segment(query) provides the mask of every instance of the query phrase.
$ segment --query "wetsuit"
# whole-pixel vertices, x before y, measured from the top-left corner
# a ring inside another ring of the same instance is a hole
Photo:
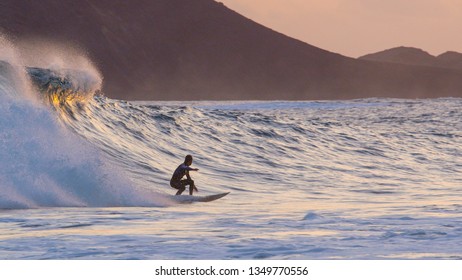
[[[185,189],[188,184],[190,187],[189,191],[191,196],[195,187],[194,182],[191,178],[189,174],[189,171],[194,169],[190,167],[183,163],[183,164],[179,165],[176,170],[175,170],[171,179],[170,184],[172,188],[178,189],[177,195],[181,194]],[[186,175],[187,179],[181,179]]]

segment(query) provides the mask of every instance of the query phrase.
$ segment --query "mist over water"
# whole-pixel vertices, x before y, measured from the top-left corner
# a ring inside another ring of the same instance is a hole
[[[158,258],[203,259],[362,259],[366,258],[419,259],[462,259],[462,202],[461,195],[462,99],[399,100],[395,99],[366,99],[345,101],[275,102],[130,102],[110,99],[98,94],[102,79],[88,61],[77,67],[58,63],[53,65],[14,63],[21,60],[21,52],[16,50],[16,60],[2,58],[0,65],[0,206],[1,210],[0,259],[27,259],[154,259]],[[201,170],[192,174],[202,195],[231,191],[230,195],[215,202],[180,205],[170,201],[175,191],[168,184],[171,174],[187,153],[194,156],[193,166]]]

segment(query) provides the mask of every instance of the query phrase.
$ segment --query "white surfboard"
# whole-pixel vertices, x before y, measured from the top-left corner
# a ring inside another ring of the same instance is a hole
[[[173,196],[173,199],[178,202],[183,203],[203,202],[208,202],[216,200],[221,198],[229,194],[231,192],[225,192],[227,193],[223,193],[205,196],[177,195]]]

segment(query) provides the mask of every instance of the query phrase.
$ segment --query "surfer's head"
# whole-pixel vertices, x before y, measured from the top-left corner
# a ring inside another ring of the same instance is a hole
[[[191,165],[193,161],[193,157],[191,155],[187,155],[185,158],[185,159],[184,163],[188,166],[189,166]]]

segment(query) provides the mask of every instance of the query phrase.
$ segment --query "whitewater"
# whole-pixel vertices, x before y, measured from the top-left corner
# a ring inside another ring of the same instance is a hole
[[[462,259],[462,99],[453,98],[416,100],[387,99],[383,98],[337,101],[256,101],[134,102],[110,99],[100,90],[104,80],[90,62],[68,64],[66,55],[57,63],[28,63],[14,45],[3,39],[0,61],[0,259]],[[182,204],[173,199],[174,190],[169,185],[171,174],[188,153],[194,156],[193,166],[201,170],[192,174],[201,195],[230,192],[228,196],[214,202]]]

